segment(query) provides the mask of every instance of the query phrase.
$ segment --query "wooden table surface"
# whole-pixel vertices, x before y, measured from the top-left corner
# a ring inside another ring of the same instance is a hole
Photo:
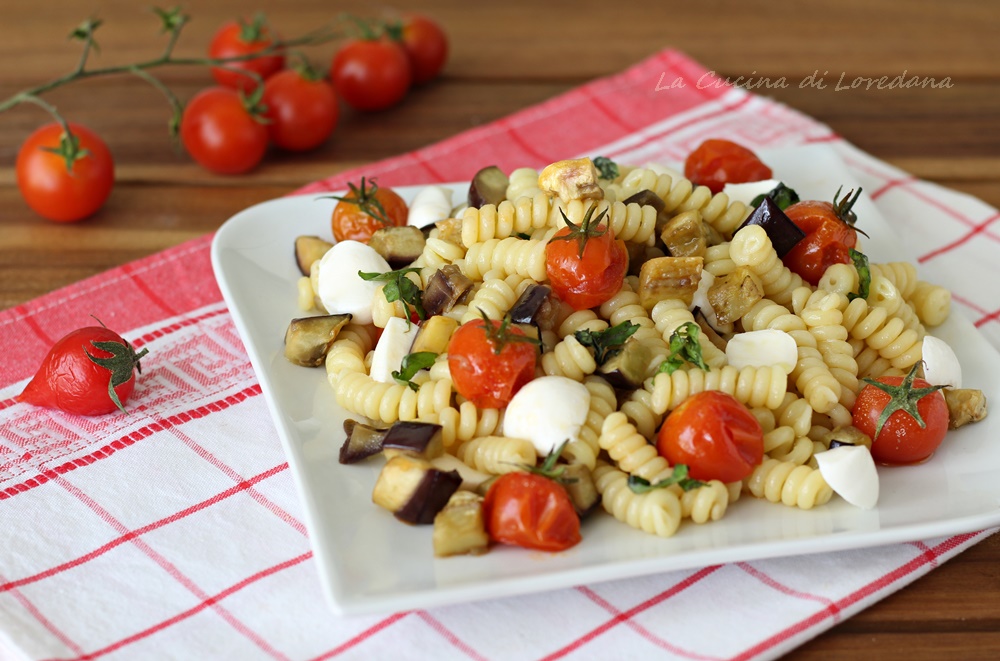
[[[768,0],[708,0],[698,3],[555,2],[543,6],[519,0],[483,5],[442,0],[429,0],[414,8],[437,19],[451,36],[451,56],[441,80],[411,93],[401,106],[379,114],[344,113],[335,136],[319,150],[305,155],[270,154],[259,169],[242,177],[214,177],[171,148],[165,126],[170,113],[160,94],[135,78],[119,77],[77,83],[46,96],[70,117],[103,135],[116,158],[117,182],[105,209],[87,221],[68,225],[50,223],[34,215],[18,196],[13,165],[20,142],[49,118],[38,108],[22,106],[0,116],[0,309],[11,307],[62,286],[212,231],[236,211],[339,171],[425,145],[541,101],[594,78],[612,74],[667,46],[679,48],[722,76],[784,76],[794,83],[815,71],[828,72],[829,89],[771,89],[767,94],[826,123],[853,144],[918,176],[977,196],[1000,207],[1000,39],[1000,5],[988,1],[876,0],[802,3],[794,10]],[[793,659],[853,659],[1000,658],[1000,535],[994,536],[887,599],[844,622],[789,655]],[[68,32],[87,16],[101,17],[99,64],[123,63],[155,56],[160,50],[156,19],[143,4],[117,0],[48,0],[43,3],[5,3],[0,48],[0,98],[63,74],[76,65],[78,47],[65,39]],[[258,2],[285,37],[297,36],[333,18],[333,11],[371,12],[362,1],[331,4],[318,0],[282,3]],[[178,54],[200,56],[216,26],[250,7],[235,0],[196,1],[183,6],[194,19],[182,36]],[[951,89],[861,90],[834,91],[831,83],[840,77],[897,75],[950,77]],[[162,72],[165,81],[184,100],[211,82],[204,68],[176,68]],[[315,60],[327,65],[334,43],[308,49]]]

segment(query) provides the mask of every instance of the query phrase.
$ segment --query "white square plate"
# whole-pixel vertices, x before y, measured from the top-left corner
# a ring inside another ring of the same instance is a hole
[[[406,526],[370,502],[380,461],[345,467],[337,463],[345,412],[337,406],[323,370],[296,367],[283,358],[282,339],[289,320],[302,315],[296,304],[296,282],[300,275],[292,253],[295,236],[306,234],[330,238],[329,218],[335,202],[312,195],[279,198],[244,210],[227,221],[216,234],[211,253],[216,276],[258,376],[299,490],[322,583],[334,611],[340,614],[385,612],[548,590],[613,579],[728,562],[865,547],[967,532],[1000,524],[1000,424],[998,415],[950,434],[933,459],[918,466],[880,468],[881,496],[877,509],[862,511],[836,498],[828,504],[807,512],[746,497],[733,504],[722,521],[704,525],[684,524],[673,539],[661,539],[631,529],[600,511],[583,523],[583,542],[566,552],[550,554],[497,545],[485,556],[438,559],[432,555],[431,528]],[[765,158],[777,177],[793,186],[804,199],[828,199],[838,186],[857,187],[834,152],[825,145],[766,152]],[[933,332],[953,346],[963,366],[966,386],[981,388],[994,403],[1000,393],[1000,356],[963,316],[957,314]],[[855,207],[871,239],[864,239],[864,250],[874,262],[903,259],[897,238],[866,196]],[[397,191],[409,201],[421,187],[400,187]],[[453,185],[458,199],[465,197],[467,183]]]

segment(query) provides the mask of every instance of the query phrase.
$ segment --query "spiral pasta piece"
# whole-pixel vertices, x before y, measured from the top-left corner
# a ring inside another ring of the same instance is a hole
[[[951,292],[943,287],[922,281],[918,281],[908,300],[913,306],[920,321],[928,326],[937,326],[944,322],[950,314]]]
[[[594,373],[597,367],[593,354],[577,340],[575,336],[569,335],[554,346],[552,350],[541,355],[541,364],[544,374],[551,376],[563,376],[580,382],[584,376]]]
[[[633,527],[664,538],[669,537],[676,533],[682,519],[682,506],[676,494],[668,489],[657,489],[644,494],[635,494],[627,486],[627,474],[599,461],[593,475],[597,490],[602,496],[602,505],[605,510],[617,519]]]
[[[737,266],[730,255],[730,242],[724,242],[719,244],[707,247],[704,258],[703,271],[707,271],[717,278],[726,276],[736,270]]]
[[[628,397],[621,405],[620,410],[644,437],[653,438],[663,420],[663,415],[653,411],[652,404],[652,394],[642,387],[631,392]]]
[[[522,239],[514,237],[501,239],[491,239],[484,242],[474,244],[468,248],[465,258],[458,262],[468,277],[481,280],[485,273],[494,269],[502,271],[506,275],[516,274],[541,282],[547,280],[545,252],[548,241],[544,239]],[[553,229],[546,234],[554,233]]]
[[[472,402],[464,401],[456,408],[450,406],[443,409],[437,414],[437,424],[442,425],[443,441],[445,448],[451,448],[458,442],[466,442],[474,438],[498,434],[502,425],[502,416],[500,410],[491,408],[481,409],[475,406]]]
[[[922,350],[921,339],[914,330],[905,328],[905,324],[900,318],[891,316],[882,308],[871,306],[863,299],[857,298],[846,305],[843,314],[843,324],[852,338],[864,341],[867,346],[877,351],[880,356],[889,360],[891,366],[898,369],[907,370],[920,360]],[[860,370],[860,357],[856,355]]]
[[[686,323],[697,323],[692,313],[682,301],[675,299],[666,299],[656,303],[650,312],[649,316],[664,343],[669,344],[670,337],[679,327]],[[703,361],[711,367],[720,367],[726,364],[727,360],[724,352],[707,339],[702,336],[700,343]]]
[[[821,505],[829,501],[833,492],[818,470],[806,465],[798,465],[791,462],[768,458],[757,466],[745,482],[747,490],[756,497],[765,498],[771,502],[777,502],[807,510],[817,505]]]
[[[427,268],[431,274],[445,265],[454,263],[463,258],[466,252],[464,247],[443,239],[432,236],[426,239],[424,247],[421,253],[410,266],[417,268]]]
[[[531,281],[517,274],[513,274],[506,277],[486,277],[469,302],[466,310],[460,319],[461,325],[481,318],[481,311],[491,319],[502,319],[515,303],[520,294]],[[501,276],[499,272],[492,275]]]
[[[442,410],[450,406],[452,393],[452,384],[451,380],[427,381],[415,392],[408,387],[397,383],[384,383],[376,381],[364,373],[350,372],[343,375],[336,387],[336,402],[347,410],[390,425],[398,420],[408,421],[420,418],[426,420],[435,419]]]
[[[689,518],[695,523],[700,524],[721,519],[727,510],[729,502],[729,491],[727,485],[717,480],[712,480],[699,487],[683,492],[680,499],[683,518]]]
[[[747,266],[760,278],[765,296],[782,305],[790,305],[792,297],[792,293],[796,288],[804,286],[802,278],[784,266],[774,249],[770,239],[763,228],[758,225],[748,225],[737,232],[730,243],[730,257],[739,266]]]
[[[726,194],[720,192],[712,196],[707,202],[703,202],[698,208],[704,221],[726,237],[731,236],[740,226],[748,216],[751,209],[741,201],[731,201]],[[685,204],[682,208],[689,205]]]
[[[475,244],[491,239],[504,239],[520,233],[530,233],[534,230],[548,225],[552,205],[551,200],[546,194],[539,191],[532,197],[521,197],[514,200],[504,200],[498,205],[486,204],[479,208],[471,207],[464,210],[462,217],[462,243],[467,248]]]
[[[748,366],[740,369],[727,365],[706,372],[699,368],[679,369],[671,374],[661,373],[649,380],[644,387],[651,392],[652,411],[661,414],[675,408],[692,395],[705,391],[720,391],[731,395],[742,403],[752,407],[776,408],[783,402],[787,389],[787,376],[779,366],[759,367]]]
[[[889,262],[885,263],[870,263],[869,267],[872,277],[883,277],[897,288],[904,300],[909,299],[917,285],[918,279],[916,267],[908,262]]]
[[[814,449],[813,441],[807,436],[803,436],[794,439],[793,443],[782,451],[776,451],[768,454],[769,457],[780,461],[793,463],[797,465],[803,465],[810,461],[813,455]]]
[[[607,452],[621,470],[654,483],[672,475],[672,469],[666,459],[659,455],[656,448],[630,423],[625,415],[619,411],[606,416],[599,439],[600,447]]]
[[[653,238],[656,227],[657,210],[654,206],[631,203],[627,205],[621,202],[609,203],[606,199],[596,202],[593,218],[597,218],[606,211],[606,215],[602,222],[607,224],[616,239],[637,243],[645,243]],[[566,219],[577,225],[581,224],[588,210],[595,204],[591,201],[572,200],[567,203],[558,203],[553,209],[549,224],[559,228],[566,226]]]
[[[527,167],[518,168],[511,172],[508,177],[508,186],[506,190],[506,199],[513,201],[525,197],[533,198],[538,194],[542,192],[538,186],[539,172],[533,168]]]
[[[465,463],[479,471],[496,475],[523,470],[524,465],[534,466],[536,462],[536,451],[534,446],[531,442],[524,439],[512,438],[501,436],[484,436],[470,440],[459,445],[456,450],[456,456]]]
[[[599,332],[608,328],[608,323],[599,317],[596,312],[589,309],[571,312],[559,325],[557,329],[557,335],[561,339],[571,335],[580,330],[587,330],[593,332]],[[568,305],[565,308],[570,309]]]
[[[819,282],[818,287],[824,291],[846,295],[857,291],[859,283],[859,279],[857,271],[852,264],[833,264],[827,268]]]
[[[325,361],[328,382],[335,388],[343,374],[352,373],[368,374],[365,362],[365,357],[373,349],[375,341],[374,329],[366,325],[348,323],[340,332],[328,351]]]

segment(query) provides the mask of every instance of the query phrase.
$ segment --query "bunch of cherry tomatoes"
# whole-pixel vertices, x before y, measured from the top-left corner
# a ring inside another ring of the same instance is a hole
[[[429,18],[412,14],[397,21],[363,25],[363,36],[344,42],[331,60],[329,79],[303,61],[293,61],[277,48],[278,36],[261,18],[226,23],[216,31],[207,53],[210,59],[245,58],[211,70],[217,85],[203,90],[188,102],[181,117],[180,136],[183,146],[195,161],[214,173],[230,175],[248,172],[260,163],[270,145],[293,152],[311,150],[323,144],[333,132],[340,116],[339,99],[359,111],[378,111],[397,105],[412,86],[425,83],[438,76],[448,56],[448,40],[442,28]],[[111,153],[100,136],[85,127],[70,123],[71,142],[58,122],[38,128],[19,149],[16,168],[18,185],[24,199],[35,212],[52,221],[73,222],[90,216],[104,204],[114,184],[114,167]]]

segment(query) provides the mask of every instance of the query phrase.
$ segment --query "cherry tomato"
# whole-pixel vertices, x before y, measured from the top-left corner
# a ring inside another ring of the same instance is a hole
[[[407,225],[408,207],[402,198],[391,189],[378,186],[374,180],[367,182],[362,178],[360,187],[350,182],[348,193],[342,197],[334,197],[339,201],[333,212],[331,222],[333,235],[337,241],[350,240],[367,242],[376,230],[389,226],[403,226]]]
[[[786,208],[784,213],[807,235],[782,258],[785,265],[812,285],[817,285],[828,267],[838,263],[850,263],[851,259],[849,250],[857,245],[857,232],[853,227],[856,218],[851,208],[860,193],[860,188],[852,200],[849,194],[842,200],[834,199],[834,203],[809,200],[796,203]]]
[[[707,186],[713,194],[721,192],[726,183],[741,183],[765,180],[772,176],[772,171],[750,150],[729,140],[711,139],[705,141],[689,155],[685,162],[685,176],[695,184]]]
[[[262,101],[266,109],[264,115],[269,122],[266,127],[271,141],[279,147],[293,151],[306,151],[319,146],[331,135],[339,117],[339,109],[335,92],[330,84],[311,73],[288,69],[272,76],[266,80]]]
[[[577,544],[581,539],[579,518],[564,487],[551,479],[531,473],[514,472],[502,475],[490,486],[483,504],[487,532],[493,540],[526,548],[552,552],[565,550]]]
[[[537,348],[526,339],[524,332],[508,323],[494,320],[487,321],[480,319],[465,323],[455,331],[448,346],[448,361],[453,382],[457,392],[480,408],[501,408],[507,405],[515,393],[534,376],[537,354]]]
[[[920,392],[931,387],[925,380],[911,377],[883,376],[874,380],[896,392],[895,396],[869,382],[859,393],[852,411],[853,425],[873,439],[871,450],[873,458],[881,462],[891,464],[909,464],[922,461],[930,457],[945,438],[949,421],[949,413],[943,394],[937,390]],[[881,429],[877,430],[879,418],[886,407],[906,399],[916,402],[916,410],[924,423],[924,427],[906,410],[896,410],[889,415]],[[911,385],[905,384],[906,379],[911,379]]]
[[[348,41],[337,52],[332,60],[331,75],[335,88],[344,101],[355,109],[369,111],[386,109],[401,101],[410,87],[411,79],[410,63],[405,52],[401,46],[387,37],[372,39],[363,39]]]
[[[70,130],[75,140],[75,149],[66,138],[63,128],[57,122],[41,127],[29,136],[19,150],[16,163],[17,184],[23,198],[34,211],[47,219],[59,222],[71,222],[80,220],[93,214],[103,205],[110,193],[114,182],[114,166],[111,154],[104,142],[96,133],[79,124],[69,124]]]
[[[211,41],[208,52],[209,58],[220,59],[243,56],[261,52],[271,46],[275,42],[275,37],[266,25],[263,15],[258,14],[248,23],[242,20],[229,22],[220,27]],[[240,70],[254,72],[264,80],[283,69],[285,61],[284,54],[280,52],[245,60],[234,61],[223,67],[213,67],[211,71],[214,78],[219,85],[248,92],[256,86],[255,80],[250,76],[240,73]]]
[[[448,40],[443,30],[438,24],[426,17],[417,15],[409,15],[402,21],[402,39],[401,44],[409,60],[412,70],[413,84],[418,85],[428,82],[438,75],[446,62],[448,54]]]
[[[546,271],[552,288],[561,299],[577,310],[589,309],[605,302],[620,290],[628,265],[628,253],[623,243],[615,240],[612,231],[597,219],[592,219],[589,212],[579,227],[568,226],[557,231],[546,247]],[[581,257],[581,241],[584,245]]]
[[[763,434],[760,424],[747,408],[729,394],[717,391],[706,391],[690,397],[670,413],[658,432],[657,451],[672,464],[686,464],[691,478],[705,481],[714,479],[726,482],[741,480],[750,475],[763,458]]]
[[[137,354],[129,343],[116,333],[102,326],[95,326],[74,330],[58,341],[49,351],[36,374],[18,397],[19,401],[34,405],[55,408],[78,415],[99,415],[121,410],[133,391],[135,383],[134,371],[141,371],[139,361],[149,350],[144,350]],[[110,392],[112,386],[118,401],[112,399]]]
[[[244,101],[236,90],[223,87],[214,87],[203,90],[189,102],[183,113],[180,132],[183,145],[190,155],[201,165],[211,171],[221,174],[239,174],[253,169],[262,159],[267,147],[267,128],[246,106]]]

